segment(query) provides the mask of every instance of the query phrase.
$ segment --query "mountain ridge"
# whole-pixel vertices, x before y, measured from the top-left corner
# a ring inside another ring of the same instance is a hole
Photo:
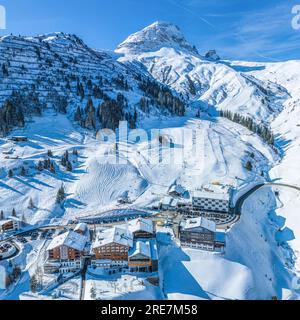
[[[123,43],[117,47],[116,52],[123,55],[118,60],[122,62],[129,61],[139,61],[146,67],[148,71],[154,78],[170,87],[180,93],[196,107],[194,114],[197,114],[199,108],[203,111],[215,114],[219,110],[229,110],[252,118],[258,122],[269,122],[280,113],[281,109],[277,101],[285,97],[286,93],[284,89],[269,82],[263,83],[257,80],[250,81],[245,72],[236,70],[226,61],[221,61],[213,50],[209,51],[210,55],[206,58],[201,56],[197,53],[186,50],[186,48],[176,44],[173,46],[167,41],[161,41],[159,46],[151,45],[146,45],[146,51],[144,44],[151,43],[148,38],[155,33],[156,27],[156,23],[130,36]]]
[[[184,114],[185,103],[175,91],[163,85],[154,79],[143,66],[135,63],[122,63],[116,60],[115,54],[110,54],[106,51],[94,50],[89,47],[77,36],[63,33],[53,33],[34,37],[5,36],[0,39],[0,64],[1,68],[0,89],[0,103],[5,106],[5,112],[10,120],[5,122],[6,116],[0,117],[0,125],[2,133],[6,133],[20,122],[15,121],[16,113],[23,113],[25,117],[42,113],[45,108],[51,107],[60,112],[66,112],[71,115],[77,117],[77,121],[85,127],[95,129],[107,124],[109,128],[116,129],[114,124],[120,120],[130,120],[132,126],[136,126],[137,119],[133,119],[135,111],[142,118],[150,114]],[[101,109],[113,107],[120,109],[110,117],[119,116],[104,123],[100,120],[108,115],[101,116]],[[142,98],[147,102],[147,110],[139,108]],[[38,106],[38,110],[32,110],[33,100]],[[14,105],[14,109],[7,103],[10,99]],[[88,115],[86,110],[89,101]],[[84,118],[79,118],[80,113]]]

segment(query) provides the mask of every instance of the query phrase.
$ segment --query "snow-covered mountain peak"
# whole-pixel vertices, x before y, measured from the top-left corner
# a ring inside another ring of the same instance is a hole
[[[214,114],[218,110],[229,110],[254,119],[258,122],[269,121],[282,110],[280,101],[287,95],[286,89],[267,81],[260,81],[243,70],[234,68],[230,62],[222,61],[215,50],[209,50],[204,57],[198,53],[196,48],[189,44],[180,30],[176,25],[165,22],[155,22],[155,23],[130,36],[116,49],[116,53],[122,54],[117,61],[123,63],[128,62],[132,63],[137,61],[143,64],[151,75],[160,82],[165,84],[181,94],[194,108],[193,112],[204,111]]]
[[[198,54],[197,50],[195,47],[188,43],[178,26],[168,22],[157,21],[144,29],[133,34],[128,37],[124,42],[120,44],[115,52],[129,54],[127,53],[136,54],[143,52],[156,51],[164,47],[169,47],[176,48],[182,50],[188,51],[194,54]]]

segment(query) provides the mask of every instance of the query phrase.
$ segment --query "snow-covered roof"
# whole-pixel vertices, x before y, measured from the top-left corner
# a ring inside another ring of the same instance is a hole
[[[135,241],[132,249],[129,254],[129,257],[133,257],[140,254],[146,257],[151,258],[151,251],[150,244],[147,240],[147,242],[139,241]]]
[[[184,230],[192,229],[200,227],[211,231],[214,232],[216,231],[216,226],[215,222],[212,221],[202,217],[197,217],[199,218],[188,219],[182,223],[182,226]]]
[[[220,200],[229,201],[229,194],[227,193],[222,193],[208,192],[197,190],[193,192],[193,198],[200,198],[211,199]]]
[[[162,205],[167,205],[168,207],[171,203],[173,198],[171,197],[164,197],[162,201]]]
[[[142,240],[134,241],[133,247],[129,252],[129,257],[131,257],[141,254],[152,259],[153,260],[158,260],[157,244],[155,239],[151,239],[149,240]]]
[[[139,231],[143,231],[145,232],[152,233],[154,232],[153,221],[148,219],[140,218],[133,220],[128,222],[128,225],[129,231],[133,233]]]
[[[8,219],[14,221],[18,222],[22,222],[23,221],[19,218],[14,216],[9,216]]]
[[[1,227],[10,222],[12,221],[10,220],[4,219],[6,220],[0,220],[0,225]]]
[[[0,220],[0,226],[2,226],[6,224],[14,221],[18,222],[22,222],[21,221],[19,218],[15,217],[9,217],[9,218],[2,220]]]
[[[93,244],[92,248],[96,248],[109,244],[114,243],[125,246],[132,247],[133,245],[133,237],[131,232],[125,228],[117,227],[112,227],[114,228],[107,229],[99,233],[97,233],[96,239]]]
[[[73,231],[69,231],[65,233],[64,233],[53,238],[48,247],[47,250],[51,250],[58,247],[62,246],[66,246],[72,248],[76,250],[82,251],[85,247],[87,242],[87,237]]]
[[[165,206],[176,207],[177,203],[178,203],[178,199],[175,199],[171,197],[167,196],[168,197],[164,197],[162,201],[162,205]]]
[[[88,228],[88,227],[86,223],[79,223],[79,225],[78,223],[74,229],[74,231],[82,231],[84,234]]]
[[[175,192],[175,193],[183,195],[186,191],[185,188],[184,188],[180,185],[174,185],[170,188],[169,193]]]

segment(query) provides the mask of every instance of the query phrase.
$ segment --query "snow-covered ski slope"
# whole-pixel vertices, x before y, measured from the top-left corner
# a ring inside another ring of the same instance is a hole
[[[160,201],[174,183],[179,184],[189,190],[194,190],[212,181],[218,181],[229,184],[235,184],[238,176],[241,182],[253,179],[256,174],[267,173],[276,159],[275,153],[256,136],[245,129],[231,123],[225,119],[216,120],[207,118],[202,120],[186,117],[174,118],[170,121],[157,121],[157,127],[162,135],[173,141],[174,149],[167,143],[162,149],[155,139],[151,140],[150,127],[148,131],[149,141],[128,144],[126,148],[119,147],[120,164],[116,161],[115,144],[98,141],[93,133],[74,126],[67,116],[49,112],[43,116],[35,118],[22,129],[15,130],[12,135],[28,136],[29,142],[15,143],[2,138],[0,150],[2,159],[1,207],[7,215],[15,207],[19,213],[24,213],[29,222],[37,222],[59,217],[59,212],[64,218],[82,215],[92,211],[100,212],[117,205],[117,200],[127,192],[134,206],[147,207]],[[79,150],[79,157],[73,160],[73,171],[69,172],[60,165],[60,158],[67,149],[71,154],[74,149]],[[57,173],[52,173],[47,170],[39,171],[35,168],[39,161],[46,159],[48,150],[52,151]],[[68,195],[64,213],[55,204],[56,192],[63,182]],[[247,160],[252,159],[251,154],[255,163],[253,173],[244,168]],[[36,207],[28,210],[28,204],[31,197]],[[26,176],[20,176],[20,170],[23,165],[27,172]],[[14,178],[8,178],[8,169],[14,170]],[[8,149],[12,152],[8,160],[6,153]],[[197,139],[193,141],[193,132],[197,133]],[[159,163],[160,151],[162,159]]]

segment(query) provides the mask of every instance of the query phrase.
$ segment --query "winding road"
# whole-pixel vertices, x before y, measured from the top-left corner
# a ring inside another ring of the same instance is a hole
[[[282,183],[275,183],[271,182],[269,183],[262,183],[257,185],[251,189],[243,195],[238,199],[235,206],[233,210],[233,213],[240,216],[242,213],[242,208],[245,201],[253,194],[260,189],[270,186],[285,187],[293,189],[300,192],[300,187],[288,184]]]

